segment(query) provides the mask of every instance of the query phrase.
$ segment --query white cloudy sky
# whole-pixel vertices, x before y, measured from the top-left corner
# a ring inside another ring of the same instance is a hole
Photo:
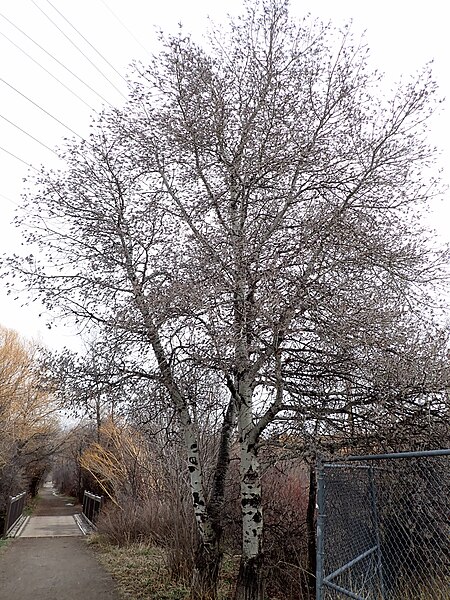
[[[200,0],[79,0],[1,0],[0,5],[0,217],[0,254],[12,252],[20,243],[20,235],[11,224],[16,203],[20,203],[22,180],[29,168],[18,159],[34,165],[56,166],[57,158],[44,145],[54,149],[70,131],[39,109],[35,104],[82,136],[86,135],[93,110],[99,110],[105,102],[120,106],[127,87],[117,72],[124,74],[133,59],[145,60],[156,47],[156,29],[174,30],[180,22],[198,38],[207,26],[207,15],[218,23],[230,12],[239,12],[240,0],[208,2]],[[299,17],[309,12],[314,16],[340,24],[352,20],[354,33],[366,32],[366,39],[370,47],[373,64],[385,72],[391,81],[420,69],[428,60],[434,60],[434,71],[443,95],[450,99],[450,41],[446,4],[441,0],[418,1],[380,0],[376,3],[353,0],[291,0],[292,10]],[[50,346],[77,345],[70,330],[60,326],[48,331],[36,305],[22,307],[24,300],[15,301],[0,289],[0,324],[17,329],[24,336],[38,338]],[[450,108],[447,102],[441,114],[434,117],[430,139],[442,149],[442,165],[445,169],[450,157]],[[434,223],[441,237],[450,242],[450,232],[447,225],[450,208],[445,198],[434,209]],[[80,47],[95,67],[75,48],[72,41]],[[56,78],[81,98],[76,97],[59,83]],[[37,139],[39,143],[20,131],[18,127]],[[444,179],[450,182],[449,171],[444,172]],[[111,65],[102,60],[96,51],[100,52]],[[77,34],[74,28],[81,33],[91,46]]]

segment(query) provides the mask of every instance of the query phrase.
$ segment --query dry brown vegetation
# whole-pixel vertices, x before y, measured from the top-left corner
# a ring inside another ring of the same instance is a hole
[[[145,543],[136,543],[125,546],[118,546],[110,544],[101,536],[95,536],[90,541],[90,546],[94,549],[99,560],[106,570],[111,573],[118,585],[119,590],[124,600],[189,600],[190,578],[183,578],[174,580],[170,571],[170,559],[163,548]],[[219,595],[218,600],[226,600],[232,596],[233,584],[237,569],[237,556],[225,555],[219,581]],[[277,600],[275,597],[269,600]]]
[[[73,431],[72,449],[67,443],[65,454],[59,455],[54,465],[55,478],[65,468],[68,473],[77,474],[76,461],[80,461],[83,482],[97,487],[95,491],[104,495],[106,504],[97,524],[99,535],[92,540],[100,559],[118,580],[125,598],[188,598],[196,543],[188,477],[185,472],[182,448],[168,431],[148,432],[124,420],[107,417],[98,432],[93,428],[88,436],[87,429]],[[267,462],[263,479],[264,491],[266,571],[266,590],[269,598],[298,598],[309,599],[306,514],[309,488],[308,465],[300,459],[283,460],[280,451],[273,452],[269,449],[265,451]],[[220,573],[219,598],[231,598],[240,556],[240,518],[239,477],[236,461],[232,460],[226,482],[226,499],[223,515],[225,529],[223,542],[224,560]],[[205,457],[205,463],[213,463],[215,449],[214,436],[205,433],[204,447],[210,455]],[[73,451],[82,436],[84,450],[79,454]]]

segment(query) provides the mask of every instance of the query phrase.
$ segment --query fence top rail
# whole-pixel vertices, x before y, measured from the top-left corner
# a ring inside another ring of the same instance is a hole
[[[15,496],[10,496],[10,502],[13,503],[19,500],[26,495],[26,491],[24,491]]]
[[[419,458],[426,457],[445,456],[450,455],[450,449],[437,449],[439,450],[405,452],[367,455],[351,456],[336,458],[335,461],[328,460],[323,464],[333,464],[333,462],[345,463],[348,462],[356,462],[376,460],[391,459]]]
[[[84,495],[87,496],[87,497],[97,501],[97,502],[101,502],[102,500],[102,496],[99,496],[87,491],[84,491]]]

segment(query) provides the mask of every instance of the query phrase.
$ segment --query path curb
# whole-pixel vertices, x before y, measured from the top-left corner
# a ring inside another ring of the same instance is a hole
[[[8,538],[12,538],[19,537],[28,522],[30,518],[30,516],[28,516],[22,515],[10,531],[7,536]]]
[[[75,521],[79,528],[83,534],[84,535],[89,535],[96,532],[95,531],[96,529],[91,523],[85,516],[83,513],[79,513],[73,515]]]

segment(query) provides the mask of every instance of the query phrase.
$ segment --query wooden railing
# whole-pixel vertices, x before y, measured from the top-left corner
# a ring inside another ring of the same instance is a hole
[[[84,491],[83,502],[83,508],[82,510],[83,514],[90,523],[95,526],[98,516],[103,505],[103,496],[99,496],[87,491]]]
[[[14,497],[10,496],[7,505],[6,515],[5,518],[3,535],[6,537],[13,527],[17,522],[21,516],[23,512],[25,504],[26,498],[26,492],[23,492]]]

